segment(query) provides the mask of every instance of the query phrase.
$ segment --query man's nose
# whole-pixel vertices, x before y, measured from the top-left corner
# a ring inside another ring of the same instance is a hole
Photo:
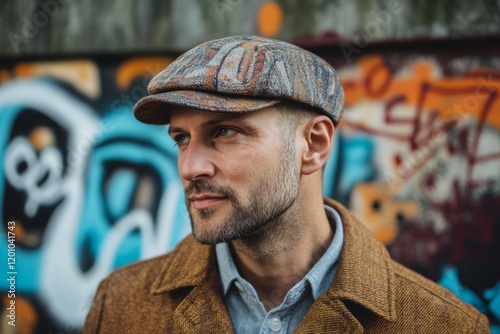
[[[185,151],[180,154],[179,159],[179,171],[180,175],[184,180],[191,181],[202,178],[212,178],[215,172],[215,167],[212,162],[212,156],[208,147],[201,142],[193,140],[192,139]]]

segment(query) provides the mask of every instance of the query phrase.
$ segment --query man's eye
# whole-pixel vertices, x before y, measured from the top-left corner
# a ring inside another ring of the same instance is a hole
[[[221,128],[217,130],[216,136],[225,137],[229,136],[237,132],[235,130],[228,128]]]
[[[180,134],[173,137],[173,138],[176,144],[179,145],[186,143],[188,140],[188,136],[183,134]]]

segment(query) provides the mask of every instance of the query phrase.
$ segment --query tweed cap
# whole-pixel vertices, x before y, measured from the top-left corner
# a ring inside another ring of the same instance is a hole
[[[271,106],[285,100],[298,102],[316,108],[318,112],[330,117],[336,126],[339,121],[344,107],[344,93],[337,73],[327,62],[310,52],[289,43],[255,36],[232,36],[207,42],[197,46],[181,55],[164,70],[152,78],[148,86],[149,95],[138,101],[134,108],[134,115],[141,122],[152,124],[168,124],[170,119],[170,105],[176,105],[217,112],[248,112]]]

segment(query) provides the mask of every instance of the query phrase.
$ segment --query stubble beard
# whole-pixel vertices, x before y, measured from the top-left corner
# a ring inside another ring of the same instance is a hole
[[[289,138],[284,144],[281,154],[281,164],[275,167],[275,171],[267,171],[262,180],[252,188],[249,194],[244,200],[237,197],[236,192],[228,187],[215,185],[209,181],[192,181],[186,189],[186,198],[192,194],[208,193],[226,197],[232,207],[232,213],[221,221],[210,221],[218,207],[211,207],[206,209],[196,210],[191,208],[188,201],[186,200],[192,227],[193,235],[197,241],[203,244],[214,244],[236,240],[259,240],[264,232],[271,232],[270,229],[279,228],[287,213],[295,203],[298,195],[299,187],[299,175],[295,159],[295,147],[293,141]],[[212,226],[197,226],[202,224],[209,224]]]

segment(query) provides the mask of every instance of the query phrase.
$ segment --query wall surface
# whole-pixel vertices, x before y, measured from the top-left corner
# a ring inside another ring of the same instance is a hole
[[[427,42],[427,51],[421,46],[393,45],[382,52],[369,52],[347,64],[339,66],[346,97],[346,109],[337,140],[338,149],[332,178],[334,182],[331,194],[345,203],[388,248],[393,258],[441,284],[489,316],[493,334],[500,332],[500,95],[500,62],[498,47],[490,48],[462,40],[461,45]],[[328,59],[329,49],[316,52]]]
[[[6,0],[0,3],[0,51],[0,246],[0,263],[6,279],[0,280],[0,318],[9,320],[11,301],[15,301],[15,328],[2,319],[0,333],[79,333],[98,282],[118,266],[169,251],[190,229],[176,166],[176,151],[163,126],[146,126],[136,121],[130,113],[135,102],[146,94],[147,84],[153,75],[167,66],[183,50],[205,40],[237,33],[266,35],[292,41],[328,60],[339,72],[346,95],[346,111],[336,133],[334,150],[325,170],[324,193],[346,204],[388,248],[393,258],[446,287],[488,316],[493,333],[500,333],[500,73],[499,2],[431,1],[259,1],[228,0],[205,2],[188,0],[100,3],[87,1],[52,0],[36,2]]]
[[[190,230],[183,202],[183,191],[176,172],[176,152],[164,127],[143,125],[130,116],[134,101],[146,94],[146,85],[152,75],[171,62],[171,57],[132,57],[110,62],[108,58],[15,62],[1,68],[3,80],[0,89],[0,153],[3,163],[0,167],[0,213],[5,234],[0,240],[0,260],[7,265],[9,241],[15,244],[14,283],[18,327],[28,333],[53,331],[78,332],[99,281],[112,270],[124,264],[168,251]],[[368,50],[348,63],[345,59],[337,66],[346,92],[346,110],[335,139],[335,149],[325,171],[325,194],[346,203],[386,246],[397,260],[444,285],[489,316],[492,326],[498,331],[500,315],[500,117],[500,59],[496,56],[465,54],[455,56],[407,50],[406,55],[396,52]],[[11,283],[4,279],[0,283],[5,307],[9,306]],[[327,59],[333,55],[344,57],[340,51],[331,52],[327,49],[317,51]],[[13,333],[4,321],[2,333]]]
[[[500,32],[500,2],[496,0],[466,1],[443,0],[423,1],[397,0],[278,0],[274,1],[264,0],[245,1],[241,0],[159,0],[139,1],[59,0],[19,1],[8,0],[0,2],[0,33],[0,54],[6,55],[59,53],[137,51],[181,51],[208,40],[236,34],[261,34],[288,41],[305,36],[312,38],[324,35],[329,38],[353,41],[368,37],[372,41],[407,39],[418,37],[460,37],[491,34]]]

